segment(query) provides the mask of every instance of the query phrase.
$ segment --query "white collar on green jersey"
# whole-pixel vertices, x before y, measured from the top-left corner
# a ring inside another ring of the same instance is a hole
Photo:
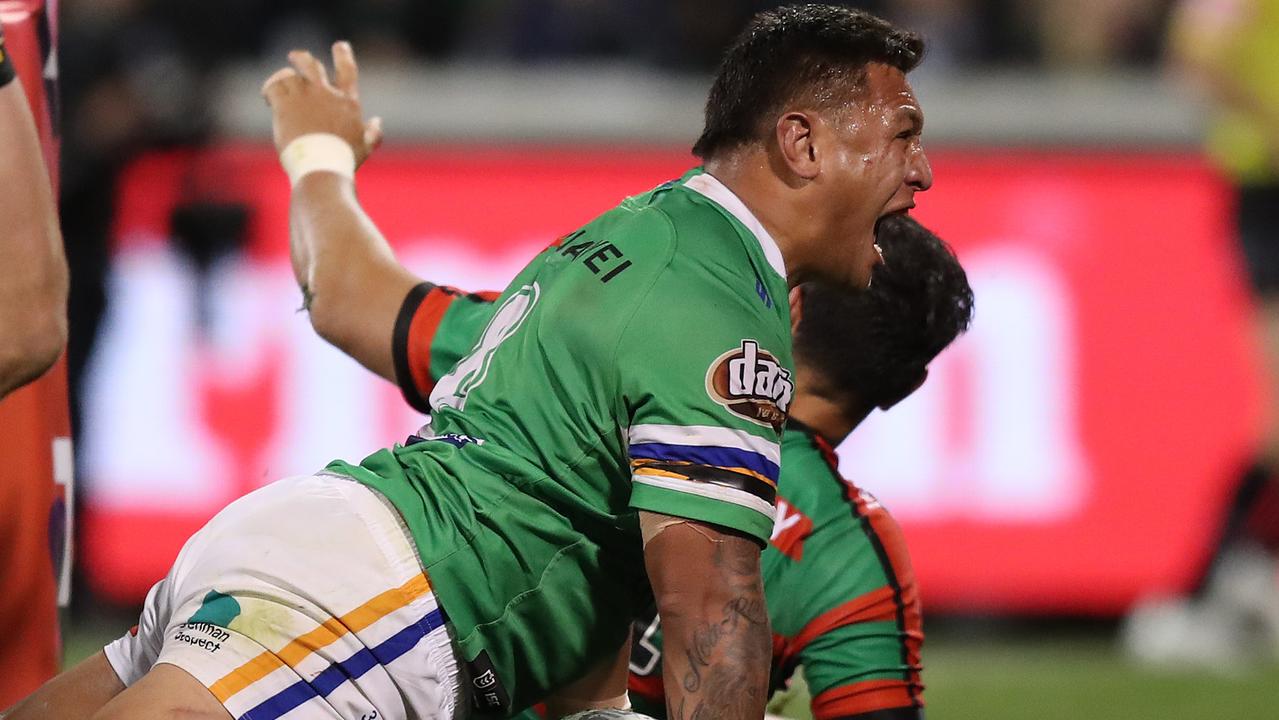
[[[775,241],[758,220],[738,197],[720,181],[708,173],[703,172],[688,179],[684,184],[689,188],[708,198],[725,209],[753,234],[759,243],[767,261],[778,275],[785,279],[787,275],[782,254]]]

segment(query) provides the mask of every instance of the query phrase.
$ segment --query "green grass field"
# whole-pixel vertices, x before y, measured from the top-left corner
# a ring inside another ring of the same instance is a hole
[[[1125,661],[1107,630],[1095,628],[1083,631],[1042,630],[1000,631],[949,630],[943,628],[929,632],[924,655],[928,720],[1267,720],[1279,718],[1279,665],[1239,668],[1230,672],[1160,671],[1136,667]],[[67,635],[67,660],[69,664],[90,655],[132,623],[123,618],[101,619],[74,624]],[[806,693],[802,688],[774,703],[773,710],[801,720],[809,718]]]
[[[1279,664],[1220,672],[1143,668],[1126,661],[1109,632],[1028,631],[1011,634],[1001,632],[984,639],[971,633],[930,632],[924,650],[927,715],[930,720],[1251,720],[1279,718]],[[771,710],[790,717],[808,719],[806,690],[801,689],[792,697],[778,698]]]
[[[1201,671],[1159,671],[1137,667],[1126,661],[1110,638],[1056,638],[1049,636],[990,642],[935,642],[925,655],[927,692],[931,720],[1022,719],[1047,720],[1078,720],[1082,718],[1122,718],[1128,720],[1162,720],[1185,719],[1240,720],[1279,717],[1279,666],[1244,668],[1233,674],[1212,674]]]

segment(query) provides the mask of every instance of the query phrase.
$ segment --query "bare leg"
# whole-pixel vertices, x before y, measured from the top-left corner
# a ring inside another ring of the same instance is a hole
[[[90,718],[126,688],[107,661],[104,653],[101,651],[50,680],[3,715],[4,720],[77,720]]]
[[[183,669],[167,663],[158,663],[142,679],[117,696],[95,714],[91,716],[93,720],[231,720],[231,715],[206,687]]]

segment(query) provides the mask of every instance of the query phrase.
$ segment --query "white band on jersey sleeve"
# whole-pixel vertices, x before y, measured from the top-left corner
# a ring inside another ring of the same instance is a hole
[[[729,503],[758,512],[771,520],[775,519],[775,506],[768,502],[750,493],[719,485],[694,481],[682,478],[666,477],[654,474],[646,474],[641,467],[632,474],[632,481],[636,483]]]
[[[775,465],[779,465],[781,453],[779,443],[764,439],[745,431],[716,426],[694,425],[687,426],[656,424],[639,424],[631,427],[629,431],[629,445],[639,445],[649,443],[703,447],[721,447],[756,453]]]

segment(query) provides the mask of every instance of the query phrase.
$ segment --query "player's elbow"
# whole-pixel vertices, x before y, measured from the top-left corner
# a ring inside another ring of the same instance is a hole
[[[68,321],[69,272],[64,258],[60,252],[47,269],[38,307],[31,313],[31,323],[27,330],[34,363],[42,373],[54,364],[66,349],[69,334]],[[62,248],[62,237],[55,227],[49,239],[55,247]]]
[[[306,301],[312,328],[321,338],[380,376],[393,380],[395,376],[391,356],[391,341],[397,316],[408,291],[421,281],[394,263],[376,264],[353,262],[347,264],[346,272],[323,271],[317,267],[310,273]]]
[[[361,334],[360,304],[356,298],[345,294],[337,284],[321,284],[308,292],[306,299],[309,318],[313,329],[319,337],[349,355],[358,350]]]
[[[55,302],[46,307],[37,308],[5,323],[3,338],[0,342],[0,396],[31,382],[49,370],[65,350],[67,339],[67,330],[65,296],[59,302]]]
[[[703,582],[685,589],[667,589],[662,592],[655,592],[655,601],[658,613],[667,627],[677,627],[686,621],[695,621],[700,618],[713,617],[716,604],[724,604],[729,599],[717,597],[715,582]]]
[[[308,290],[306,297],[306,307],[312,328],[318,336],[341,349],[349,333],[349,324],[344,315],[342,303],[326,292],[318,293]]]
[[[741,577],[727,578],[714,571],[699,573],[700,577],[695,581],[675,587],[668,586],[654,593],[657,609],[665,624],[678,623],[682,620],[697,621],[709,618],[722,618],[737,604],[747,599],[757,602],[762,599],[762,588],[758,583],[758,578]]]

